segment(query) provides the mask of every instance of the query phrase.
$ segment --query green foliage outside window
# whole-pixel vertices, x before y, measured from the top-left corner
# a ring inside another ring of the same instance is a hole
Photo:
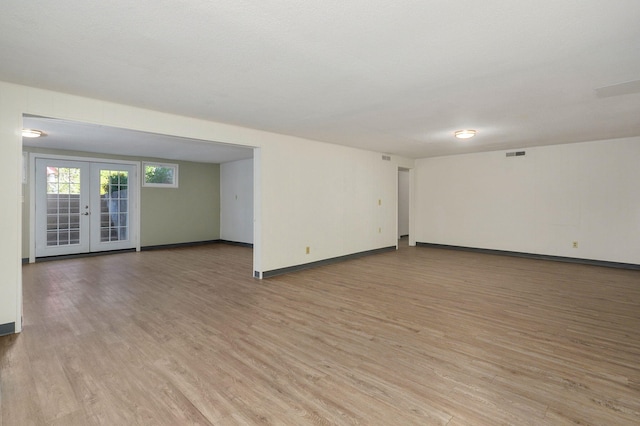
[[[80,194],[80,168],[54,167],[47,167],[47,194]]]
[[[161,187],[178,188],[178,164],[172,164],[154,163],[150,162],[143,165],[144,171],[144,177],[143,186],[150,186]]]
[[[110,171],[103,171],[104,174],[101,176],[102,188],[102,194],[111,194],[115,192],[128,189],[128,173],[116,173],[106,174]]]
[[[160,166],[145,166],[145,182],[148,183],[173,184],[173,168],[166,167]]]

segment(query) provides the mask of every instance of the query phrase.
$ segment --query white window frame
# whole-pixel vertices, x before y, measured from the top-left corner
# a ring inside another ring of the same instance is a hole
[[[178,164],[168,163],[163,163],[157,162],[150,161],[146,162],[142,162],[142,186],[145,187],[170,188],[178,188],[178,178],[179,168]],[[146,166],[153,166],[165,168],[173,169],[173,182],[169,183],[154,183],[146,182]]]

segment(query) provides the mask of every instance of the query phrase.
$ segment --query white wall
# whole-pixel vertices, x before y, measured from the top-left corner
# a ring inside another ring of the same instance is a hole
[[[410,175],[408,170],[399,170],[398,173],[398,238],[399,238],[405,235],[409,235],[409,207],[410,199],[409,197],[410,181],[409,177]]]
[[[0,272],[0,325],[14,323],[18,332],[21,328],[22,303],[21,270],[21,214],[22,206],[21,193],[22,189],[21,166],[22,162],[21,145],[21,138],[22,116],[15,113],[15,104],[19,102],[21,92],[15,87],[0,88],[0,172],[3,183],[0,187],[0,198],[4,206],[0,210]]]
[[[416,160],[415,172],[415,217],[416,241],[423,242],[627,263],[640,264],[640,138],[622,139],[530,148],[523,157],[506,157],[502,151]],[[578,248],[571,247],[574,241],[578,241]]]
[[[291,143],[282,139],[268,149],[262,149],[262,168],[269,167],[262,174],[262,204],[263,270],[270,270],[384,247],[395,246],[397,242],[397,164],[382,160],[381,154],[328,144]],[[265,248],[267,238],[271,242],[270,249]],[[310,247],[310,254],[305,254],[305,247]]]
[[[220,220],[220,238],[224,240],[253,244],[253,185],[253,158],[225,163],[220,164],[220,199],[221,203]]]
[[[189,138],[258,147],[255,151],[254,202],[255,219],[254,250],[254,267],[259,273],[329,258],[395,245],[397,224],[397,166],[412,167],[412,160],[392,157],[392,161],[382,161],[381,154],[377,153],[153,111],[50,91],[0,82],[0,172],[3,184],[0,188],[0,196],[6,207],[0,210],[0,268],[2,275],[0,282],[0,324],[15,322],[18,332],[21,328],[21,238],[20,234],[21,140],[22,114],[26,113]],[[310,247],[310,254],[305,253],[305,247]]]

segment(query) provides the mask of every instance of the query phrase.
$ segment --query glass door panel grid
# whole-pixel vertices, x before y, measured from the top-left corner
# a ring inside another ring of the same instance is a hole
[[[51,167],[47,167],[47,225],[46,246],[62,246],[80,244],[80,168]]]
[[[104,242],[121,241],[128,240],[129,221],[128,172],[120,170],[100,170],[101,195],[100,212],[100,241]]]

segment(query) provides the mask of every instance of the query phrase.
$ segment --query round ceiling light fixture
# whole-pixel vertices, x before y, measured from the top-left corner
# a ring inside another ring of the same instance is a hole
[[[454,132],[455,137],[459,139],[467,139],[471,138],[477,134],[476,130],[459,130]]]
[[[22,136],[28,138],[35,138],[40,137],[44,135],[44,132],[34,129],[22,129]]]

